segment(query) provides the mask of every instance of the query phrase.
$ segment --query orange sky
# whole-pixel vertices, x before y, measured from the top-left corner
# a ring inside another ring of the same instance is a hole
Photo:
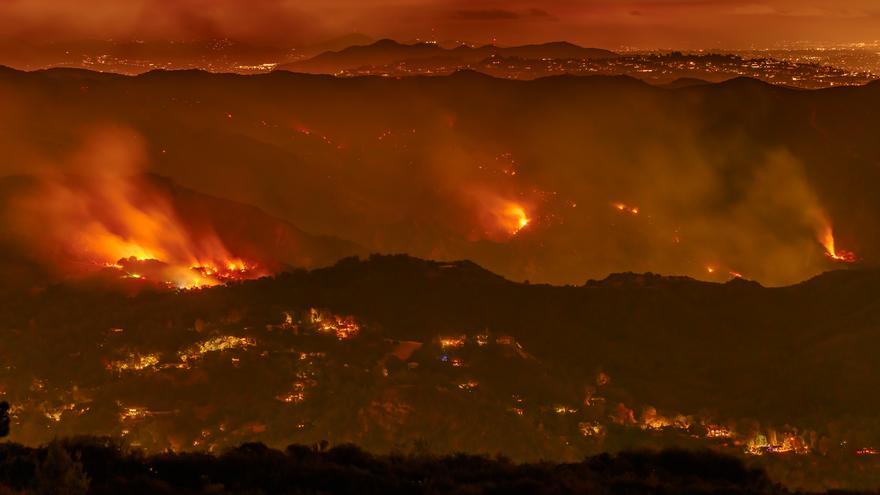
[[[565,39],[585,45],[614,48],[624,45],[671,48],[728,47],[764,46],[780,41],[803,40],[827,42],[880,40],[880,1],[872,0],[373,0],[3,0],[0,4],[0,38],[35,42],[78,39],[187,39],[228,37],[243,41],[289,45],[309,43],[356,31],[375,37],[391,37],[403,40],[415,39],[461,40],[507,44]]]

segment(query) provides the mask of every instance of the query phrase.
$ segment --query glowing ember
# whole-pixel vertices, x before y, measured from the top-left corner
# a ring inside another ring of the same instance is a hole
[[[360,327],[353,317],[349,316],[345,317],[341,316],[325,311],[312,308],[309,312],[309,320],[311,324],[315,325],[318,332],[336,335],[337,340],[347,340],[356,337],[360,332]]]
[[[732,438],[736,435],[729,429],[723,426],[711,425],[707,427],[706,438]]]
[[[833,260],[838,262],[851,263],[856,262],[856,255],[852,252],[836,248],[835,241],[832,229],[829,225],[822,235],[820,241],[824,247],[826,252],[826,256]]]
[[[141,371],[153,367],[159,363],[160,359],[159,355],[155,353],[143,355],[131,353],[126,359],[111,362],[107,366],[107,368],[118,372],[131,371]]]
[[[120,418],[122,421],[143,419],[148,417],[152,415],[150,411],[143,407],[123,407],[120,413]]]
[[[193,361],[201,358],[206,354],[213,352],[222,352],[228,350],[238,349],[256,346],[256,341],[252,338],[247,337],[225,336],[220,336],[196,344],[178,353],[178,356],[182,362]]]
[[[458,384],[458,388],[462,390],[470,392],[473,391],[478,388],[479,384],[479,382],[471,380],[472,381],[469,381]]]
[[[466,340],[466,336],[462,335],[457,337],[440,337],[439,341],[441,348],[445,350],[452,348],[459,348],[464,346]]]
[[[613,203],[612,206],[617,210],[624,213],[628,213],[632,215],[639,215],[640,211],[639,207],[629,205],[622,203]]]
[[[525,211],[521,206],[515,205],[511,205],[506,212],[511,221],[512,226],[511,233],[512,235],[516,235],[523,229],[529,225],[530,221]]]
[[[588,437],[601,436],[604,432],[604,426],[599,423],[595,422],[581,422],[578,424],[578,428],[583,436]]]
[[[282,402],[287,403],[299,403],[305,401],[305,396],[303,392],[293,392],[289,393],[283,394],[276,396],[276,399]]]
[[[122,272],[121,277],[155,282],[179,289],[193,289],[214,286],[231,281],[255,278],[262,274],[255,265],[239,262],[231,268],[227,266],[220,268],[213,264],[194,264],[189,267],[166,263],[155,259],[141,260],[135,257],[130,257],[119,260],[114,264],[107,263],[103,266]]]
[[[471,203],[470,207],[476,212],[474,228],[479,229],[470,233],[473,240],[485,238],[500,242],[509,240],[534,223],[533,212],[533,203],[529,200],[523,200],[521,194],[500,194],[485,188],[475,188],[469,192]]]
[[[563,405],[555,405],[554,408],[555,413],[560,415],[573,414],[578,412],[578,409]]]

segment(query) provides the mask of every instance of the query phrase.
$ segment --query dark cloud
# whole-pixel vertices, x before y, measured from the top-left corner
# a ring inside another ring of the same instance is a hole
[[[490,10],[463,10],[455,11],[451,16],[453,20],[472,21],[486,21],[513,20],[521,17],[518,13],[506,10],[498,9],[494,9]]]
[[[555,17],[546,10],[537,8],[530,8],[523,11],[516,11],[501,9],[467,10],[458,10],[452,13],[451,17],[453,20],[466,21],[504,21],[528,19],[555,19]]]
[[[287,0],[82,0],[75,2],[62,2],[55,0],[8,0],[0,3],[0,36],[7,38],[24,38],[34,41],[46,41],[80,39],[162,39],[183,40],[228,38],[248,41],[290,43],[324,35],[320,18]]]
[[[586,45],[601,46],[705,47],[738,46],[802,39],[821,41],[862,41],[875,38],[880,29],[880,4],[873,0],[380,0],[371,3],[360,0],[124,0],[1,0],[0,5],[0,38],[40,41],[63,39],[165,39],[228,38],[252,42],[290,44],[314,42],[356,31],[374,36],[404,39],[458,39],[484,43],[498,37],[498,42],[508,44],[564,39]]]
[[[532,8],[527,11],[528,16],[533,18],[554,19],[557,18],[547,11],[542,9],[536,8]]]

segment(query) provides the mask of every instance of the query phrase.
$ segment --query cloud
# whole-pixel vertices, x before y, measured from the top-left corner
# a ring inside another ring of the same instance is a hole
[[[463,10],[455,11],[451,17],[456,20],[469,21],[488,21],[507,20],[518,19],[520,16],[516,13],[511,11],[498,9],[493,9],[491,10]]]
[[[562,39],[592,46],[605,46],[698,47],[763,43],[807,37],[830,41],[855,41],[872,38],[877,29],[880,7],[876,0],[383,0],[374,3],[356,0],[79,0],[0,0],[0,38],[35,42],[107,39],[185,40],[227,38],[251,43],[290,46],[317,42],[356,31],[377,37],[457,39],[479,42],[496,38],[506,44],[558,40]]]
[[[0,36],[27,38],[39,41],[49,41],[69,39],[159,39],[183,40],[227,38],[258,42],[295,41],[321,35],[321,21],[289,0],[129,0],[122,2],[115,0],[80,0],[76,2],[59,2],[55,0],[8,0],[0,4],[0,18],[5,19],[0,28]]]
[[[463,21],[480,21],[484,22],[491,21],[505,21],[529,19],[555,19],[554,16],[545,10],[538,8],[531,8],[524,11],[515,11],[502,9],[462,10],[454,11],[450,17],[454,20]]]
[[[527,11],[528,15],[533,18],[557,19],[556,17],[550,13],[545,10],[537,8],[532,8]]]

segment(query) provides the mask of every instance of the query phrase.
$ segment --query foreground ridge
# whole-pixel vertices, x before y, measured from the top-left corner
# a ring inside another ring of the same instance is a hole
[[[78,437],[54,441],[44,447],[30,448],[15,444],[0,445],[0,492],[13,493],[35,490],[43,493],[123,493],[180,494],[202,493],[223,494],[271,493],[395,494],[464,493],[616,493],[622,490],[632,493],[675,493],[782,494],[788,492],[772,483],[761,470],[748,467],[739,460],[705,451],[689,452],[678,450],[630,452],[594,456],[577,463],[557,463],[517,464],[505,458],[461,454],[438,456],[427,453],[424,445],[416,443],[413,452],[406,454],[373,455],[352,444],[330,446],[325,442],[313,446],[291,445],[282,451],[257,443],[247,443],[218,455],[171,452],[146,456],[109,438]]]

